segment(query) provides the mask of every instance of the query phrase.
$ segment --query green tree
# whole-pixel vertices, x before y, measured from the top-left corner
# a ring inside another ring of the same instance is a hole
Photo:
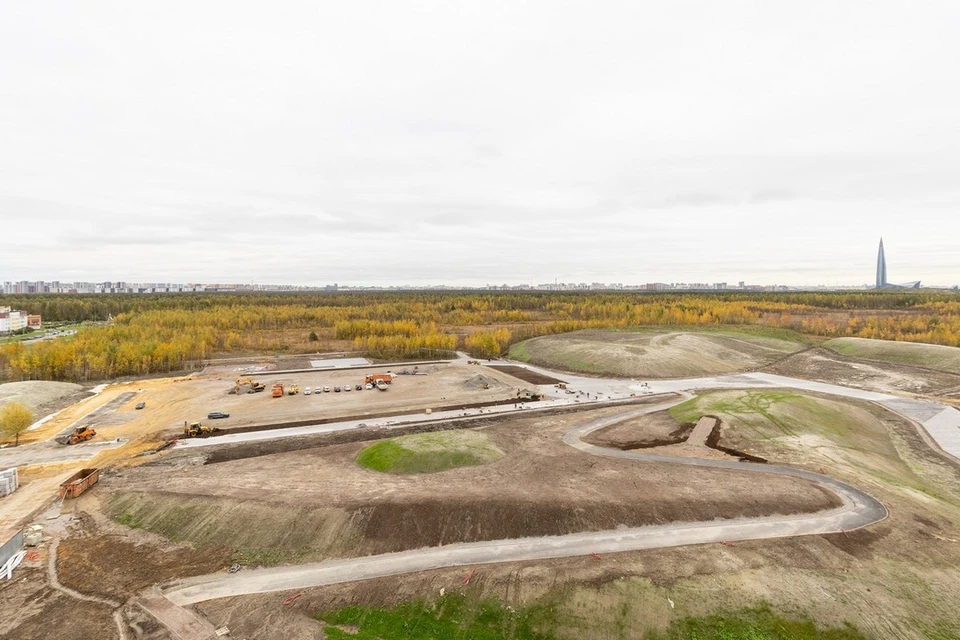
[[[19,446],[19,435],[26,430],[34,421],[34,417],[33,413],[29,408],[22,404],[17,402],[10,402],[0,409],[0,431],[9,437],[11,436],[15,437],[15,446]]]
[[[319,337],[315,331],[311,331],[309,335],[309,341],[311,342],[315,342],[319,341]]]

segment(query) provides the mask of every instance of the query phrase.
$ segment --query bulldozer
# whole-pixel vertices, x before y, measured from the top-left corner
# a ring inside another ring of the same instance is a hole
[[[185,437],[199,437],[220,431],[220,429],[216,427],[203,426],[202,423],[198,421],[189,423],[185,420],[183,433]]]
[[[96,435],[96,430],[84,426],[76,427],[74,432],[58,436],[54,440],[60,444],[67,445],[72,445],[89,440]]]
[[[241,378],[237,377],[233,393],[239,395],[241,386],[245,385],[249,385],[250,388],[248,393],[253,393],[260,392],[265,390],[265,383],[257,382],[249,378]]]
[[[298,385],[297,384],[293,384],[288,387],[287,392],[288,395],[295,395],[299,393],[300,389]]]

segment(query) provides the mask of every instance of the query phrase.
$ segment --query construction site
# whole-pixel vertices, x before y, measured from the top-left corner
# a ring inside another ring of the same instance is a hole
[[[628,339],[650,342],[648,335],[590,333],[526,345],[531,362],[467,359],[312,369],[299,361],[218,363],[190,376],[136,380],[85,389],[33,381],[10,390],[52,412],[20,438],[21,447],[0,449],[0,469],[17,468],[16,487],[0,500],[3,541],[22,535],[23,554],[1,586],[0,636],[22,638],[323,638],[360,630],[327,622],[318,614],[353,606],[381,608],[458,593],[477,601],[494,597],[516,610],[547,605],[556,614],[537,623],[552,638],[646,637],[680,617],[764,602],[778,611],[800,613],[829,628],[851,623],[868,638],[951,638],[960,625],[951,604],[960,594],[960,413],[952,405],[960,374],[766,342],[664,333],[641,353],[622,347]],[[577,370],[565,350],[584,341],[606,342],[606,371]],[[681,376],[658,378],[654,373],[658,347]],[[707,361],[698,357],[710,339],[723,348]]]

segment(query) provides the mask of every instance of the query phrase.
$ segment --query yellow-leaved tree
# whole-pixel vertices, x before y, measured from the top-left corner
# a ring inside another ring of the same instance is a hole
[[[19,443],[19,435],[26,430],[34,422],[34,414],[29,408],[22,404],[17,402],[9,402],[0,409],[0,430],[6,437],[15,437],[16,447]]]

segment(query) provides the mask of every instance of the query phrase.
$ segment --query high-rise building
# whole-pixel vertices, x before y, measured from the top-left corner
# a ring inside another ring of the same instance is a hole
[[[887,287],[887,274],[886,265],[883,242],[882,237],[880,240],[877,262],[876,273],[876,288],[879,289]]]
[[[876,289],[913,289],[920,288],[922,282],[918,281],[901,284],[893,284],[887,281],[887,267],[885,257],[883,242],[882,237],[879,245],[876,274]]]

